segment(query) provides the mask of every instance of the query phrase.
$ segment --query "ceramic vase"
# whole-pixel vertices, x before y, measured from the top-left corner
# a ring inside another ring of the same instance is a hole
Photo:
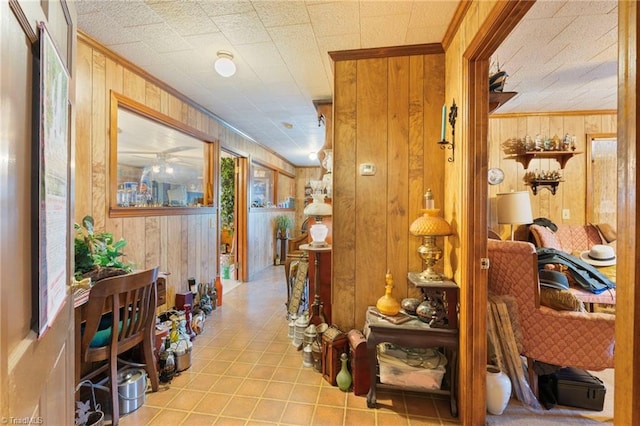
[[[338,373],[336,377],[336,381],[339,388],[343,391],[349,391],[352,382],[352,378],[350,373],[348,370],[347,363],[348,357],[346,353],[341,354],[341,369]]]
[[[387,315],[393,316],[397,314],[400,310],[400,304],[392,295],[393,283],[393,279],[390,273],[387,271],[386,278],[385,294],[379,298],[376,304],[376,307],[380,313]]]
[[[489,413],[495,415],[501,415],[505,409],[510,399],[512,385],[508,376],[497,367],[493,365],[487,365],[486,388],[486,408]]]

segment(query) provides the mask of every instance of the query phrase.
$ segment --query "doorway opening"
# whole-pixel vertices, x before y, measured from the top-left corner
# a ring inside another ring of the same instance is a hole
[[[225,149],[220,149],[218,201],[219,209],[219,274],[223,284],[223,288],[227,291],[246,279],[246,219],[246,189],[244,184],[246,171],[246,158]]]

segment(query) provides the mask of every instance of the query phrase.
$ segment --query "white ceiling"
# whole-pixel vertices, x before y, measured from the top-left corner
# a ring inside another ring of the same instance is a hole
[[[319,127],[313,100],[331,100],[333,92],[332,64],[327,52],[344,50],[441,42],[458,4],[458,0],[404,1],[290,1],[134,0],[76,0],[78,28],[107,47],[189,97],[258,143],[278,153],[297,166],[318,165],[318,160],[310,160],[307,155],[324,144],[324,127]],[[505,90],[520,93],[500,108],[498,112],[550,111],[596,109],[616,109],[617,0],[588,2],[576,1],[543,0],[537,2],[496,54],[500,67],[509,74]],[[230,51],[234,56],[238,71],[233,77],[225,78],[214,73],[213,64],[218,50]]]

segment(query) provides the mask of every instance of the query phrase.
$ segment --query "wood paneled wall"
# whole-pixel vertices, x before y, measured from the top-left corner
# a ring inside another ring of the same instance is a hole
[[[395,279],[394,296],[399,300],[419,292],[407,286],[407,273],[424,269],[416,251],[421,241],[408,233],[411,222],[421,214],[426,188],[433,189],[437,207],[443,207],[445,153],[437,144],[440,134],[441,112],[444,101],[444,54],[416,54],[381,58],[336,60],[335,65],[334,128],[333,151],[334,156],[333,239],[333,272],[332,295],[333,321],[345,330],[363,326],[367,306],[372,305],[384,294],[385,274],[388,269]],[[372,162],[376,168],[375,176],[360,176],[359,165]]]
[[[497,225],[496,194],[501,192],[520,191],[529,191],[533,217],[546,217],[558,224],[563,223],[582,224],[586,223],[586,174],[587,166],[586,135],[596,133],[615,133],[617,129],[616,123],[617,117],[615,113],[607,112],[571,112],[573,113],[529,114],[496,114],[489,117],[489,168],[500,167],[505,173],[505,178],[502,184],[489,187],[489,227],[505,236],[509,234],[508,226]],[[560,164],[552,159],[533,159],[526,170],[522,164],[512,159],[508,159],[503,146],[516,139],[522,139],[527,135],[534,139],[537,134],[552,137],[557,134],[561,139],[566,133],[577,136],[577,151],[582,152],[569,159],[563,171],[564,182],[560,183],[554,196],[548,189],[539,189],[538,194],[534,195],[529,186],[525,185],[523,178],[526,171],[560,170]],[[570,209],[570,219],[562,219],[562,209]]]
[[[188,290],[187,279],[192,276],[199,282],[213,282],[218,271],[218,214],[204,214],[200,215],[121,218],[110,218],[108,212],[109,172],[108,168],[109,136],[109,102],[111,90],[124,95],[209,135],[211,141],[218,141],[227,148],[275,166],[293,175],[297,172],[294,166],[244,137],[180,94],[81,34],[77,51],[78,97],[76,160],[76,196],[75,217],[77,222],[87,214],[94,216],[97,230],[107,230],[113,232],[116,238],[124,237],[128,243],[124,251],[137,268],[147,268],[159,265],[161,271],[170,272],[167,282],[167,299],[169,307],[173,305],[174,294]],[[274,232],[262,232],[263,226],[273,226],[268,215],[251,214],[248,226],[249,244],[249,277],[273,262],[272,254],[265,253],[265,247],[273,247]],[[270,262],[261,262],[268,257]]]

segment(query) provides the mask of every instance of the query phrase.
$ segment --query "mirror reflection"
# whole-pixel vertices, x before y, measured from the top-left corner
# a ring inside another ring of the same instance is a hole
[[[211,201],[206,195],[205,160],[210,149],[208,144],[176,129],[165,125],[124,108],[119,107],[117,114],[117,184],[116,203],[118,207],[197,207],[210,205]]]

